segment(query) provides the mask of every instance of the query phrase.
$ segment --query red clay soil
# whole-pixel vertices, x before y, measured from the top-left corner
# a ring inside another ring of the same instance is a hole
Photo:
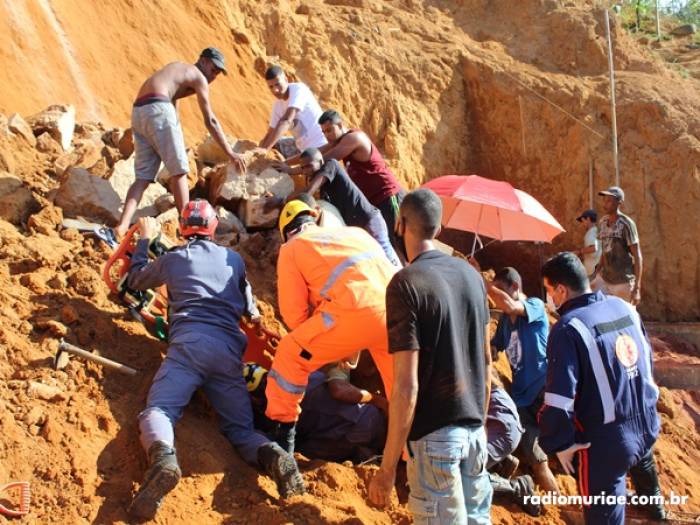
[[[31,480],[33,493],[32,510],[27,523],[126,522],[125,510],[145,469],[145,458],[138,441],[136,419],[166,346],[154,338],[109,296],[99,274],[109,252],[105,245],[71,230],[60,229],[61,212],[44,198],[54,181],[47,173],[50,158],[14,144],[15,162],[23,167],[24,181],[34,192],[37,210],[24,227],[0,221],[0,408],[0,480]],[[299,458],[310,493],[281,502],[272,481],[244,464],[217,430],[215,416],[203,399],[196,395],[177,429],[177,446],[185,477],[165,502],[156,521],[162,523],[326,523],[411,523],[407,508],[396,499],[390,509],[381,511],[367,504],[366,481],[375,467],[355,467]],[[657,452],[664,490],[691,495],[687,511],[700,511],[700,498],[691,491],[697,485],[700,443],[697,430],[700,400],[696,392],[662,390],[660,405],[664,429]],[[237,247],[243,255],[268,328],[280,330],[275,313],[276,298],[274,268],[279,243],[274,230],[253,235]],[[60,338],[137,368],[140,374],[130,378],[75,359],[61,372],[50,367]],[[513,506],[493,506],[494,523],[564,523],[557,508],[549,508],[540,520],[531,519]],[[573,479],[559,474],[559,479],[567,494],[576,491]],[[496,366],[507,381],[509,370],[503,357]],[[399,491],[405,499],[405,486]]]

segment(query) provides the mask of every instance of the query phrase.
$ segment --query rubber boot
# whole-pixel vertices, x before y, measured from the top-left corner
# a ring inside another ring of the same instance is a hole
[[[295,445],[295,439],[296,431],[294,422],[290,423],[274,422],[275,423],[271,433],[272,439],[290,455],[294,453]]]
[[[533,496],[535,493],[535,487],[532,478],[528,475],[520,476],[512,480],[509,480],[496,474],[490,473],[489,478],[493,490],[494,496],[502,496],[517,503],[527,514],[536,517],[541,514],[542,508],[540,504],[533,503],[529,497],[526,501],[525,496]]]
[[[511,480],[510,483],[513,487],[518,503],[526,513],[534,517],[540,516],[543,507],[537,503],[533,503],[530,498],[535,494],[535,486],[532,477],[528,475],[523,475]],[[529,496],[531,497],[525,500],[525,496]]]
[[[652,496],[661,496],[661,491],[653,451],[650,450],[640,461],[640,462],[629,470],[629,474],[634,488],[637,495]],[[650,518],[656,521],[665,521],[667,517],[666,509],[662,503],[655,503],[642,506],[638,504],[637,508],[646,510]]]
[[[303,478],[292,455],[286,452],[276,443],[269,443],[259,447],[257,455],[258,462],[263,471],[272,477],[276,484],[281,498],[287,498],[291,496],[305,493],[305,486]]]
[[[149,467],[145,474],[144,479],[128,510],[132,516],[146,520],[150,520],[154,518],[165,495],[174,489],[181,477],[181,472],[177,460],[175,448],[162,441],[156,441],[148,449]]]

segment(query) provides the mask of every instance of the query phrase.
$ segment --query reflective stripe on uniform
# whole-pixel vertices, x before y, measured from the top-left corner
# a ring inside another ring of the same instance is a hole
[[[369,260],[375,258],[383,258],[384,254],[377,251],[367,251],[348,257],[340,263],[334,268],[320,292],[320,295],[325,299],[330,299],[327,295],[330,289],[335,283],[344,271],[362,261]]]
[[[276,370],[273,369],[269,371],[269,377],[275,380],[282,389],[289,393],[294,394],[305,394],[305,386],[301,385],[297,385],[290,382],[280,375]]]
[[[324,325],[327,328],[331,328],[334,324],[334,320],[332,316],[327,312],[322,312],[321,314]]]
[[[549,392],[545,392],[544,403],[549,406],[560,409],[566,412],[573,412],[574,403],[574,399],[568,398],[564,396],[557,394]]]
[[[605,424],[615,421],[615,407],[612,392],[608,378],[598,346],[593,336],[588,328],[583,322],[576,318],[572,318],[568,324],[577,331],[581,337],[588,351],[589,358],[602,403],[604,418],[603,424]]]

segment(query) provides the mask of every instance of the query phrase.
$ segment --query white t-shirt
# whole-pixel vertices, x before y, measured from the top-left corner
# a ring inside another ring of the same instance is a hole
[[[602,252],[602,247],[600,242],[598,239],[598,230],[597,226],[591,226],[586,233],[584,237],[584,248],[590,246],[595,246],[595,251],[590,253],[584,254],[583,263],[589,276],[593,274],[596,266],[600,260]]]
[[[322,109],[308,86],[302,83],[289,83],[288,87],[289,93],[287,100],[277,99],[273,106],[270,122],[270,127],[274,129],[290,106],[299,110],[290,130],[295,139],[297,148],[301,151],[310,147],[320,147],[327,143],[319,124],[318,120],[322,113]]]

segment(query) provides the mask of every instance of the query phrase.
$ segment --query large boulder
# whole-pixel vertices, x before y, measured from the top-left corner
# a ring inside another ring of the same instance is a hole
[[[247,228],[274,227],[279,213],[276,209],[267,213],[263,208],[268,196],[285,198],[294,191],[294,182],[290,176],[273,168],[272,164],[275,159],[270,158],[263,153],[249,151],[245,153],[247,168],[246,173],[242,174],[231,164],[220,166],[210,178],[210,199],[213,203],[220,199],[226,201],[238,201],[238,215]]]
[[[23,138],[32,146],[36,146],[36,138],[30,125],[18,113],[14,113],[8,120],[7,126],[10,132]]]
[[[55,171],[58,176],[62,176],[69,167],[80,167],[89,169],[97,164],[102,158],[102,151],[104,147],[101,140],[79,139],[75,141],[76,145],[72,151],[65,153],[57,158],[54,164]]]
[[[197,157],[201,163],[208,165],[214,165],[228,162],[230,160],[223,150],[210,135],[197,148]],[[237,153],[243,153],[257,147],[257,144],[249,140],[237,140],[227,136],[227,141],[232,147],[233,151]]]
[[[65,178],[56,194],[55,203],[63,209],[65,216],[74,217],[79,215],[102,220],[113,225],[119,220],[128,189],[135,180],[133,165],[133,157],[127,160],[123,160],[116,163],[109,178],[105,179],[93,175],[84,168],[72,167],[67,170]],[[144,193],[134,217],[155,216],[158,212],[154,202],[167,191],[159,184],[151,184]]]
[[[132,156],[127,159],[116,162],[113,168],[108,180],[119,196],[122,202],[126,200],[126,195],[130,187],[136,179],[134,168],[134,157]],[[157,215],[158,211],[155,205],[156,200],[168,192],[160,184],[154,183],[148,186],[141,199],[136,215],[136,217]]]
[[[35,135],[39,135],[44,132],[48,132],[55,139],[60,143],[64,151],[70,151],[76,123],[76,114],[75,107],[70,105],[51,105],[43,111],[29,118],[28,122],[33,130]]]

